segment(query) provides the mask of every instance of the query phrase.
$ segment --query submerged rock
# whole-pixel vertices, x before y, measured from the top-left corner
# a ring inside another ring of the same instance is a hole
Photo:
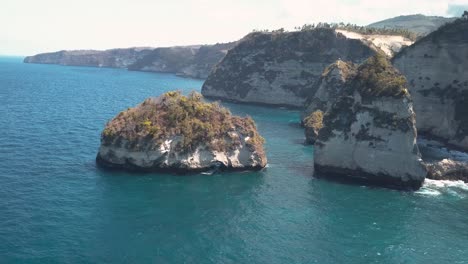
[[[186,97],[177,92],[169,92],[159,97],[147,99],[141,104],[120,113],[106,125],[101,138],[101,144],[97,158],[98,163],[107,167],[147,171],[166,171],[181,172],[204,171],[216,168],[228,170],[257,170],[266,166],[267,161],[263,147],[263,139],[257,131],[254,121],[250,117],[243,118],[231,115],[229,111],[215,103],[206,103],[202,101],[201,95],[194,93]]]
[[[406,77],[409,83],[409,89],[412,96],[417,117],[417,127],[419,132],[442,139],[447,143],[468,150],[468,30],[468,20],[461,19],[443,26],[436,31],[421,39],[395,56],[393,63]]]
[[[434,180],[461,180],[468,183],[468,161],[456,161],[449,159],[443,159],[445,160],[434,162],[430,162],[426,163],[426,168],[427,166],[428,173],[427,177]]]
[[[417,134],[415,123],[415,116],[411,98],[406,88],[405,78],[396,70],[384,56],[378,54],[369,59],[359,67],[356,76],[346,83],[342,93],[324,117],[323,126],[319,133],[314,149],[314,158],[315,170],[322,176],[335,176],[360,180],[370,184],[376,184],[395,188],[416,189],[422,185],[427,173],[421,159],[416,140]]]

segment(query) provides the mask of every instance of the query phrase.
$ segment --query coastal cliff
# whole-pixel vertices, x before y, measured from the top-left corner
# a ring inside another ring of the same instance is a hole
[[[342,93],[324,116],[322,125],[314,149],[314,164],[319,176],[337,176],[344,178],[363,181],[367,183],[405,189],[416,189],[420,187],[427,173],[421,159],[416,140],[417,135],[415,115],[411,98],[406,88],[406,80],[398,71],[393,68],[388,60],[383,55],[375,55],[359,66],[356,76],[346,83]]]
[[[122,169],[146,171],[195,172],[213,169],[230,170],[257,170],[266,166],[267,161],[263,145],[263,139],[257,131],[254,121],[250,117],[244,118],[234,116],[226,109],[215,103],[204,103],[200,94],[193,93],[186,97],[177,92],[169,92],[159,97],[147,99],[141,104],[120,113],[106,125],[101,138],[101,145],[96,159],[99,164],[108,167]]]
[[[468,19],[460,19],[444,26],[418,41],[395,56],[393,63],[406,77],[409,83],[409,89],[413,99],[417,120],[418,131],[444,140],[448,143],[464,149],[468,150],[468,64]]]
[[[129,70],[142,71],[157,72],[176,73],[177,75],[202,79],[207,78],[213,68],[226,54],[228,50],[235,46],[235,42],[221,44],[196,46],[180,47],[158,48],[150,52],[145,56],[138,59],[133,64],[129,66]]]
[[[78,66],[99,67],[122,68],[126,68],[137,61],[138,59],[143,57],[151,51],[151,48],[129,48],[127,49],[114,49],[102,51],[94,50],[82,50],[62,51],[38,54],[33,56],[29,56],[24,59],[24,63],[53,64],[57,64],[67,66]]]
[[[226,56],[215,68],[205,82],[202,88],[202,94],[207,97],[231,101],[294,107],[302,107],[307,99],[314,95],[318,87],[317,84],[325,68],[339,59],[356,63],[360,63],[380,50],[378,41],[386,41],[380,38],[374,38],[364,37],[360,34],[345,34],[347,31],[330,28],[313,28],[315,29],[292,32],[255,32],[248,35],[241,40],[237,46],[230,50]],[[380,46],[393,47],[395,51],[399,50],[404,44],[395,45],[394,35],[389,43]]]
[[[27,63],[55,64],[73,66],[109,67],[114,68],[123,68],[136,71],[145,71],[152,72],[173,73],[182,76],[202,79],[206,78],[214,67],[236,43],[232,42],[223,44],[187,46],[160,48],[140,48],[114,49],[102,51],[91,50],[62,51],[50,53],[45,53],[27,57],[23,61]]]
[[[229,51],[225,58],[218,64],[205,82],[202,88],[202,94],[207,97],[240,102],[299,107],[303,106],[307,97],[315,93],[315,86],[323,71],[328,65],[339,59],[361,62],[375,51],[357,39],[349,39],[332,29],[318,28],[317,29],[297,32],[275,32],[271,33],[257,32],[252,33],[243,38],[236,47]]]

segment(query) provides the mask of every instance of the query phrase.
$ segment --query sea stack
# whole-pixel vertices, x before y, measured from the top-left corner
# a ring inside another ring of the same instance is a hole
[[[214,168],[224,170],[259,170],[266,166],[267,161],[263,147],[264,140],[257,131],[254,121],[249,117],[243,118],[233,115],[226,109],[215,103],[204,103],[201,94],[193,93],[186,97],[179,92],[169,92],[157,98],[149,98],[137,106],[120,113],[106,125],[101,137],[101,144],[97,158],[97,162],[101,165],[113,168],[143,171],[164,171],[181,173],[206,171]]]
[[[419,150],[416,143],[417,134],[412,101],[406,86],[406,80],[390,63],[384,55],[377,54],[359,66],[356,76],[349,81],[341,94],[323,118],[323,127],[320,131],[314,149],[314,159],[315,169],[319,176],[336,176],[342,178],[363,181],[367,183],[401,189],[417,189],[422,185],[427,173],[420,156]]]

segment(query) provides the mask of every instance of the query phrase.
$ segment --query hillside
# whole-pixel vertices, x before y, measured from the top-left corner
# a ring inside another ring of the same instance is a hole
[[[416,15],[412,15],[400,16],[376,22],[369,25],[367,27],[378,28],[401,29],[406,29],[410,31],[414,32],[420,35],[426,35],[436,30],[443,25],[450,22],[452,22],[457,18],[451,18],[435,16],[427,16],[418,14]]]

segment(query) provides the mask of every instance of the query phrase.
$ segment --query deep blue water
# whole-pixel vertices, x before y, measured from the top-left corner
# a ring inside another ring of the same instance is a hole
[[[223,104],[237,114],[253,116],[265,140],[270,165],[264,172],[182,176],[160,174],[135,174],[105,171],[97,168],[94,161],[101,131],[107,121],[120,111],[137,104],[147,97],[159,95],[165,91],[177,89],[185,91],[201,89],[202,81],[180,78],[172,75],[130,72],[124,70],[25,64],[18,58],[2,57],[0,65],[0,263],[468,263],[468,187],[462,184],[443,186],[433,183],[414,193],[342,184],[313,178],[312,147],[302,145],[303,131],[298,125],[299,115],[297,111],[230,104]]]

